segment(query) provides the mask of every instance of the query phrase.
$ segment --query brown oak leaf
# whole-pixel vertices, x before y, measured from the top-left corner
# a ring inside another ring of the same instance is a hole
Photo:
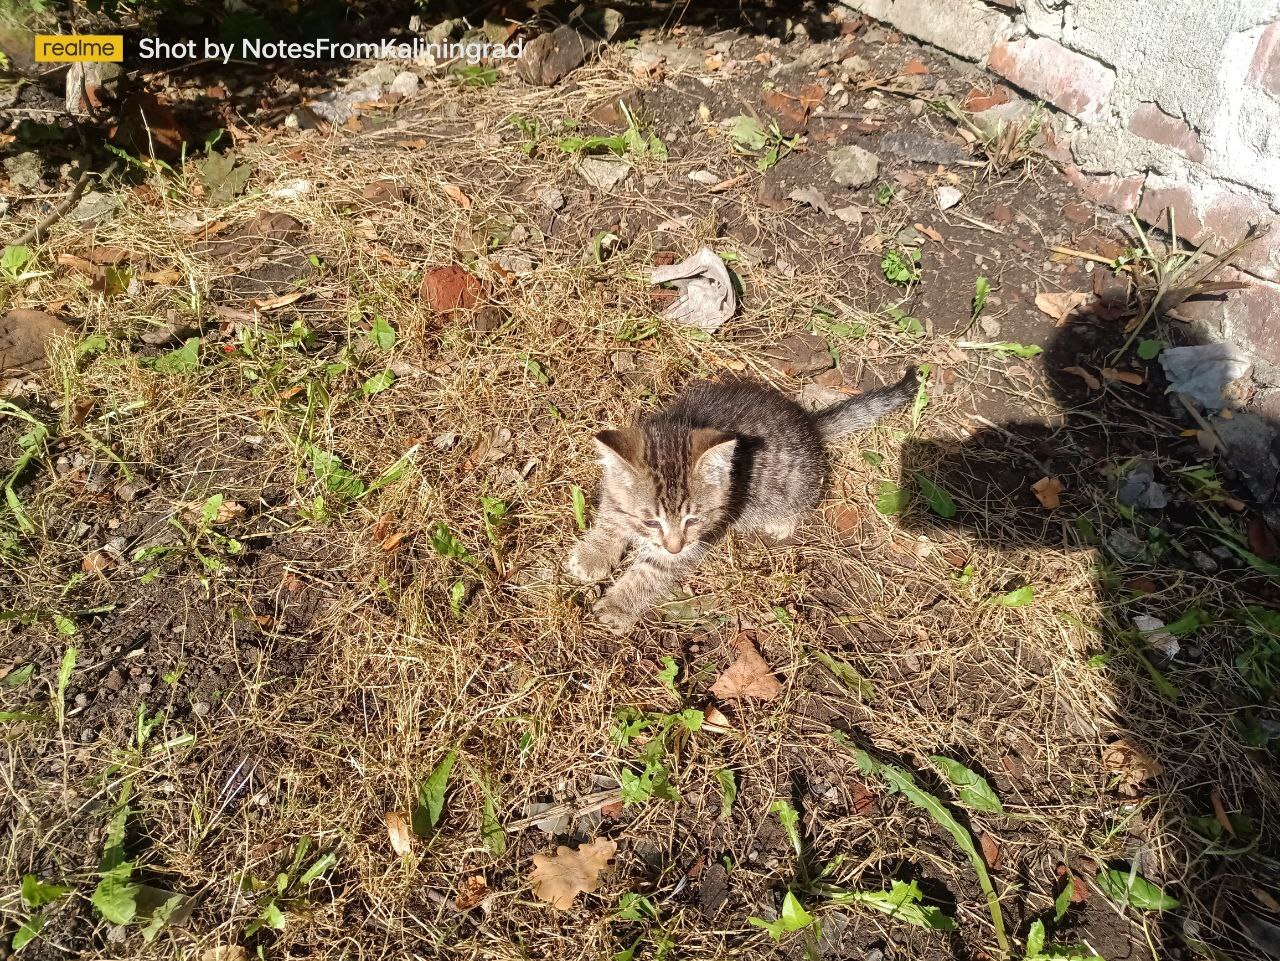
[[[617,844],[608,838],[598,838],[591,843],[582,845],[575,850],[566,846],[558,846],[554,855],[537,854],[533,856],[534,868],[529,877],[535,896],[559,910],[569,910],[578,894],[594,892],[599,886],[601,874],[617,853]]]
[[[1061,506],[1060,495],[1064,488],[1060,481],[1056,478],[1046,476],[1031,485],[1031,489],[1042,507],[1051,510]]]
[[[749,633],[743,631],[735,642],[738,652],[736,659],[717,679],[711,687],[711,693],[722,700],[749,698],[772,700],[782,692],[782,685],[773,674],[771,668],[755,648]]]

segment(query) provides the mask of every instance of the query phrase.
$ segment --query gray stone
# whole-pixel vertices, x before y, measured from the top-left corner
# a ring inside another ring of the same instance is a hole
[[[539,189],[535,195],[537,200],[553,211],[558,211],[564,208],[566,201],[562,192],[557,188],[548,186]]]
[[[886,133],[878,143],[881,150],[912,162],[949,165],[968,158],[970,154],[964,148],[911,130],[901,130]]]
[[[632,57],[632,64],[647,69],[662,63],[673,69],[682,70],[701,71],[705,69],[705,59],[700,49],[681,46],[673,42],[650,40],[645,40],[638,45]]]
[[[38,153],[30,150],[4,159],[3,165],[5,173],[14,186],[28,190],[37,188],[42,183],[44,172],[44,165]]]
[[[611,193],[623,182],[632,170],[631,166],[623,161],[598,157],[587,156],[578,160],[577,171],[591,186],[604,193]]]
[[[877,178],[879,171],[879,158],[873,153],[855,145],[837,147],[827,153],[827,159],[832,169],[832,180],[839,185],[857,188],[867,186]]]
[[[411,71],[402,71],[392,80],[387,91],[392,94],[397,94],[403,97],[410,97],[419,89],[420,77]]]
[[[1236,412],[1231,418],[1213,417],[1210,423],[1227,448],[1227,460],[1240,475],[1251,495],[1260,502],[1266,503],[1273,499],[1280,470],[1276,455],[1276,431],[1267,420],[1248,412]]]
[[[516,73],[525,82],[540,86],[552,86],[585,61],[589,51],[588,43],[578,31],[568,25],[559,27],[550,33],[540,35],[527,43],[516,65]]]
[[[400,76],[402,72],[397,66],[389,62],[382,61],[362,71],[352,79],[351,84],[352,88],[359,88],[384,87],[390,84]]]
[[[1130,507],[1158,510],[1168,506],[1168,497],[1164,486],[1154,480],[1154,467],[1149,461],[1141,461],[1133,468],[1125,479],[1116,496],[1121,504]]]

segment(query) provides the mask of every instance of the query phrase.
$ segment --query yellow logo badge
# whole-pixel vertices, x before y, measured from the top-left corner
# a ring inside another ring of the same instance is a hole
[[[102,62],[123,62],[123,35],[46,35],[36,34],[34,42],[34,61],[42,63]]]

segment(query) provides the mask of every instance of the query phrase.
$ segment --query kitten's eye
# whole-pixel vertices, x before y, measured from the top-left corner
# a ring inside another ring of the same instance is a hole
[[[685,527],[693,526],[701,522],[701,518],[697,516],[690,516],[685,518],[683,522]]]
[[[661,526],[660,522],[656,520],[649,520],[643,522],[644,526],[652,530],[660,530]]]

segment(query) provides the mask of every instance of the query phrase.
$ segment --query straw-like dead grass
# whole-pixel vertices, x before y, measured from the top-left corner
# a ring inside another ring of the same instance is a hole
[[[991,923],[964,857],[918,811],[884,794],[866,806],[864,780],[829,736],[833,727],[918,770],[935,752],[964,760],[1000,785],[1008,819],[971,818],[1000,854],[993,870],[1014,938],[1053,902],[1056,864],[1140,859],[1142,873],[1173,888],[1200,870],[1182,820],[1210,790],[1267,808],[1274,791],[1241,742],[1220,736],[1231,709],[1215,692],[1225,663],[1213,657],[1183,680],[1187,702],[1170,707],[1112,642],[1131,603],[1100,600],[1099,580],[1119,575],[1050,517],[1031,542],[1024,513],[973,478],[957,495],[972,530],[881,517],[871,508],[880,482],[899,479],[902,450],[920,438],[956,443],[970,434],[965,402],[987,360],[960,365],[913,430],[905,414],[837,452],[829,507],[784,548],[740,538],[725,545],[658,626],[618,641],[583,618],[583,591],[562,582],[557,565],[576,535],[571,488],[593,488],[592,430],[625,421],[693,378],[743,372],[784,382],[758,348],[809,323],[815,305],[845,304],[841,322],[868,324],[869,336],[830,335],[842,355],[889,379],[911,360],[949,357],[944,337],[905,338],[888,319],[862,309],[876,255],[860,277],[801,233],[783,237],[752,196],[677,195],[689,168],[739,169],[727,141],[707,130],[690,140],[679,164],[639,164],[644,191],[588,201],[566,156],[553,147],[526,155],[504,117],[535,116],[544,131],[633,86],[616,62],[589,69],[572,92],[440,88],[392,128],[362,135],[285,136],[242,152],[257,167],[253,192],[216,212],[173,181],[146,188],[92,238],[181,271],[183,283],[106,299],[66,273],[41,284],[39,298],[60,298],[107,347],[89,358],[68,347],[38,395],[62,440],[23,497],[42,529],[4,566],[15,608],[38,611],[8,642],[49,678],[65,645],[48,613],[72,613],[80,624],[66,730],[23,726],[5,739],[0,767],[14,824],[4,851],[7,877],[33,871],[77,891],[50,919],[45,949],[126,957],[197,956],[216,945],[265,945],[273,957],[605,958],[641,937],[670,940],[683,958],[769,954],[770,944],[746,919],[773,915],[792,867],[769,804],[783,797],[800,804],[809,857],[847,887],[885,887],[891,877],[920,877],[957,918],[961,933],[951,943],[876,914],[822,910],[829,945],[887,941],[911,958],[987,950]],[[583,799],[608,790],[635,755],[609,739],[618,710],[699,707],[745,628],[788,686],[776,702],[729,705],[730,731],[696,734],[667,762],[683,800],[577,813]],[[192,253],[194,222],[246,223],[264,209],[296,216],[320,265],[297,304],[256,316],[218,314],[209,303],[218,274],[251,266]],[[767,236],[791,270],[736,261],[747,294],[726,338],[707,341],[666,325],[638,342],[624,336],[654,314],[645,275],[661,242],[689,252],[703,241],[743,251]],[[88,901],[107,814],[124,778],[134,785],[129,844],[147,881],[194,896],[193,918],[145,946],[136,932],[96,922]],[[435,316],[416,294],[423,267],[446,264],[493,225],[523,227],[537,266],[514,280],[479,265],[508,319],[496,332],[475,334],[468,315]],[[571,814],[558,833],[584,838],[605,830],[622,845],[599,894],[561,915],[536,902],[524,882],[532,854],[554,845],[533,823],[538,802]],[[441,831],[397,856],[384,817],[413,806],[419,783],[450,750],[459,753]],[[144,363],[135,336],[186,311],[206,326],[199,371],[163,375]],[[302,835],[337,862],[306,891],[287,898],[284,930],[245,937]],[[1120,735],[1161,750],[1168,778],[1123,799],[1101,757]],[[218,492],[247,510],[218,534],[240,541],[239,554],[208,532],[176,537],[168,518]],[[412,467],[368,496],[343,501],[315,475],[313,446],[334,454],[367,485],[408,453]],[[1236,607],[1233,584],[1189,574],[1165,587],[1160,609]],[[129,750],[139,704],[168,718],[151,744],[193,733],[194,745]],[[828,677],[813,650],[849,661],[876,690],[870,702]],[[625,890],[645,892],[660,920],[623,922],[610,914]],[[575,196],[552,232],[532,190],[552,183]],[[101,574],[77,579],[82,555],[119,536],[120,561]],[[692,892],[723,864],[734,892],[719,913]],[[386,178],[412,200],[380,207],[362,198],[364,186]],[[507,830],[503,855],[483,843],[486,797]],[[476,562],[441,556],[430,541],[444,523]],[[133,502],[111,494],[124,473],[105,448],[148,484]],[[1207,928],[1221,921],[1194,889],[1178,889],[1188,912]],[[591,238],[608,228],[626,236],[621,252],[599,264]],[[729,818],[721,818],[720,769],[734,770],[740,793]],[[479,874],[489,891],[477,908],[457,908],[459,886]],[[398,333],[390,353],[371,346],[366,330],[379,315]],[[1035,586],[1029,607],[991,603],[1021,583]],[[682,665],[674,696],[656,678],[665,655]],[[508,513],[489,536],[482,497],[502,500]],[[396,384],[367,398],[360,385],[389,366]],[[41,250],[45,259],[85,241],[63,230]],[[1157,930],[1117,918],[1123,936],[1154,943]],[[851,504],[861,520],[841,534],[830,512]],[[315,333],[310,347],[283,343],[293,322]],[[687,214],[689,223],[658,241],[655,224]],[[619,350],[638,361],[635,377],[610,369]],[[305,179],[312,189],[285,199],[269,191]],[[460,187],[472,207],[451,202],[441,185]],[[171,553],[139,561],[137,550],[159,544]],[[8,891],[0,907],[13,920],[22,910]],[[78,428],[72,414],[87,399],[95,404]],[[1110,911],[1096,890],[1090,910]]]

